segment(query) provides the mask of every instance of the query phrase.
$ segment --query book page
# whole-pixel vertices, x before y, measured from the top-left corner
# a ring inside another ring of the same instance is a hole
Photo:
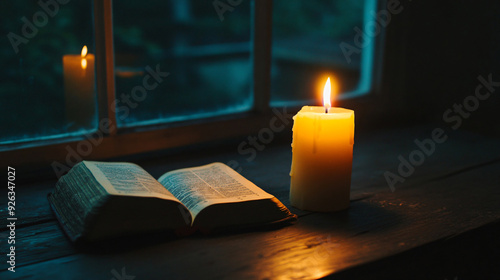
[[[213,163],[205,166],[177,170],[169,172],[160,177],[158,181],[176,197],[195,215],[204,208],[211,204],[237,202],[272,198],[273,196],[264,191],[226,165],[221,163]]]
[[[108,193],[116,195],[152,197],[156,197],[178,201],[178,199],[176,198],[146,171],[136,164],[121,162],[106,162],[84,161],[85,166],[91,171],[99,183],[105,188]]]

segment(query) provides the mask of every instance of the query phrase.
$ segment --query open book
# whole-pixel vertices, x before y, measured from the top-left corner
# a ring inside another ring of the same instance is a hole
[[[95,241],[109,238],[153,231],[171,230],[185,234],[200,230],[204,232],[216,231],[228,228],[247,227],[292,221],[297,218],[278,199],[264,191],[223,163],[214,163],[198,167],[181,169],[165,173],[157,180],[136,164],[119,162],[115,163],[84,161],[74,166],[68,173],[60,178],[53,193],[48,196],[50,204],[63,228],[71,240]]]

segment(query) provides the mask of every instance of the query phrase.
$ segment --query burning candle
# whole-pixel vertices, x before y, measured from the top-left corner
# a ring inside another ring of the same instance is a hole
[[[342,108],[331,107],[331,88],[329,77],[324,87],[323,100],[324,106],[305,106],[294,116],[292,154],[290,197],[292,206],[304,210],[323,212],[339,211],[348,208],[349,204],[354,134],[354,111]]]
[[[95,58],[93,54],[89,54],[86,46],[84,46],[80,55],[63,55],[64,87],[65,95],[66,115],[69,123],[78,128],[81,127],[90,127],[94,119],[95,111],[95,85],[94,64]]]

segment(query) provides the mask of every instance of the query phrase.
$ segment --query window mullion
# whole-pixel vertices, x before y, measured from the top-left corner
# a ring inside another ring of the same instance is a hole
[[[272,1],[266,0],[254,0],[253,5],[253,19],[254,23],[253,30],[253,49],[252,53],[253,63],[253,80],[254,110],[258,112],[265,112],[269,110],[269,106],[271,89],[271,52],[272,30]]]
[[[98,111],[99,129],[106,135],[114,135],[117,131],[117,125],[115,111],[113,107],[115,105],[114,101],[115,97],[114,64],[112,16],[112,0],[94,0],[95,43],[96,45],[96,74],[98,99]],[[105,119],[106,123],[103,123]]]

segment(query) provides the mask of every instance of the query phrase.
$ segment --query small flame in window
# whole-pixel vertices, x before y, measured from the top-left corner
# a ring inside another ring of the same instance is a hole
[[[86,45],[84,45],[81,52],[81,57],[84,58],[85,58],[88,52],[88,49]]]
[[[84,71],[87,67],[87,61],[86,57],[87,55],[88,49],[86,45],[84,45],[83,49],[82,47],[81,55],[82,59],[81,62],[81,66],[83,70],[84,68]]]
[[[84,68],[84,71],[87,67],[87,59],[85,58],[84,57],[81,61],[81,66],[83,70]]]

